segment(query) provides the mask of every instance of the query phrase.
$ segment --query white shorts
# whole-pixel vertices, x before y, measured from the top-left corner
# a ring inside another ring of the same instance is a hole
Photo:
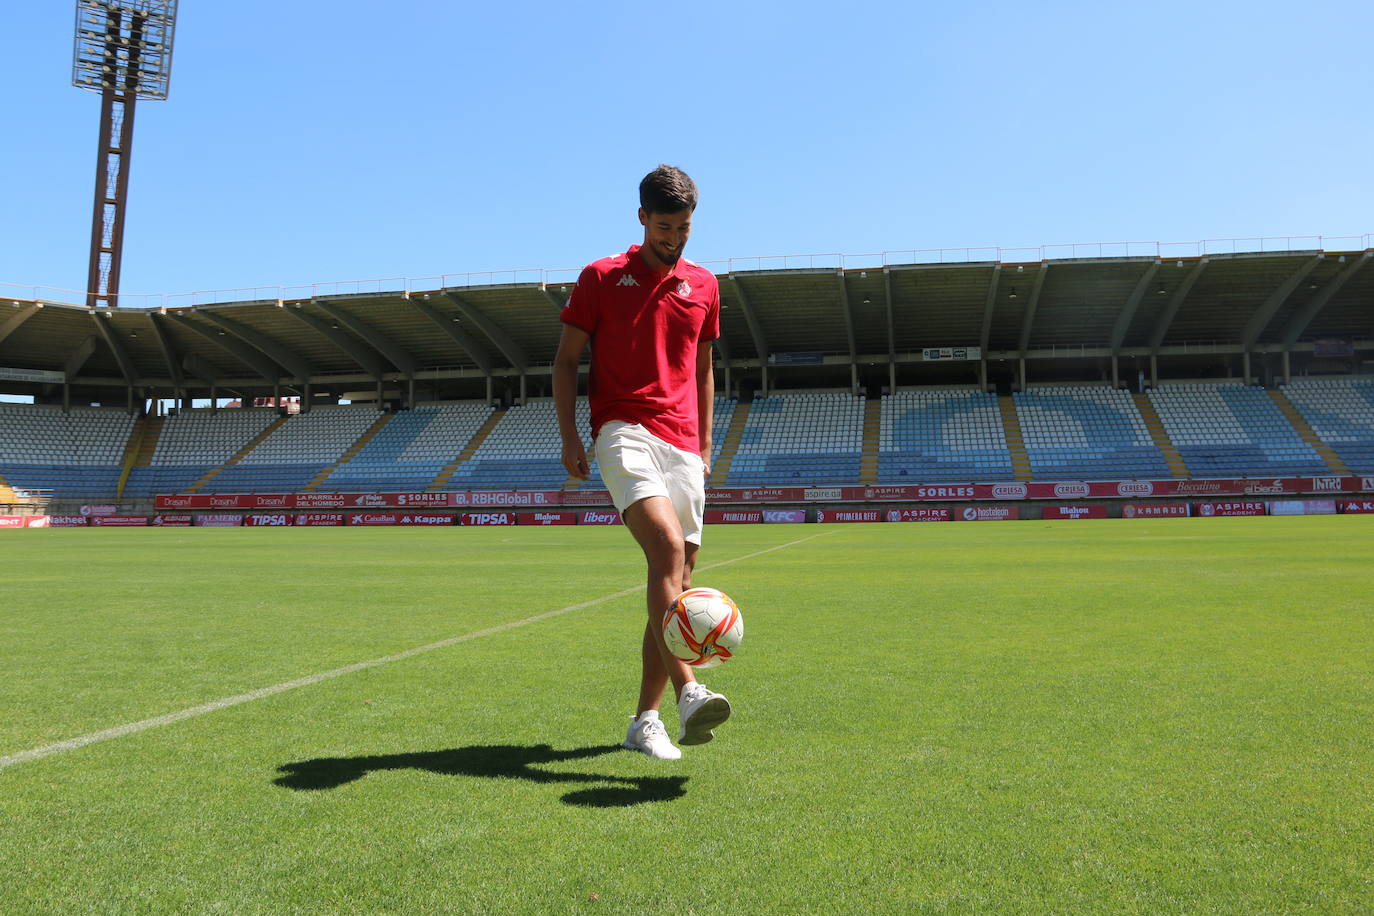
[[[675,510],[687,542],[700,546],[704,513],[704,463],[699,455],[673,446],[649,432],[642,425],[612,420],[603,425],[594,443],[594,451],[601,475],[616,507],[622,514],[630,506],[646,497],[659,496],[669,498]]]

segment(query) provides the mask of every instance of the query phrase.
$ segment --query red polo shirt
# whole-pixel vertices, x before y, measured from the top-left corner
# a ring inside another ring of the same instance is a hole
[[[662,280],[642,260],[635,245],[626,252],[596,261],[585,267],[559,319],[586,332],[591,337],[591,365],[588,385],[593,439],[606,422],[618,420],[639,424],[671,445],[695,454],[700,451],[696,375],[698,346],[719,337],[719,291],[715,275],[682,257]]]

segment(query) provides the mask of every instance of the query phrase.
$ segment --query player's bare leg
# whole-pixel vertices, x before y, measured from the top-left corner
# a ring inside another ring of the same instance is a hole
[[[623,514],[624,521],[644,553],[648,567],[646,602],[647,618],[642,648],[642,673],[638,712],[659,709],[666,685],[671,680],[678,696],[687,683],[694,680],[690,668],[667,652],[662,635],[662,618],[673,600],[682,590],[682,583],[690,574],[686,561],[688,545],[684,541],[679,521],[670,501],[665,496],[646,497],[629,506]]]
[[[623,514],[625,522],[644,551],[649,567],[647,598],[648,619],[642,646],[642,671],[639,713],[650,712],[655,718],[668,679],[674,684],[680,720],[679,744],[701,744],[712,740],[714,728],[730,717],[731,707],[725,697],[696,682],[692,669],[669,653],[663,640],[662,619],[673,599],[690,584],[698,547],[685,542],[675,510],[667,497],[649,497],[630,506]]]

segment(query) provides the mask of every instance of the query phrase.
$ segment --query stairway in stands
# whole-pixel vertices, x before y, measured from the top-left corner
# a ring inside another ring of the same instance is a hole
[[[1162,421],[1148,395],[1141,393],[1134,393],[1132,397],[1139,411],[1153,442],[1160,452],[1174,479],[1187,479],[1190,475],[1186,463],[1169,437]]]
[[[392,413],[381,413],[373,424],[347,449],[343,452],[338,461],[326,466],[308,483],[302,488],[302,492],[314,492],[338,467],[351,461],[396,415]]]
[[[136,421],[134,429],[127,444],[121,463],[121,472],[116,489],[116,498],[122,498],[125,486],[134,467],[149,465],[159,440],[165,420],[163,416],[146,416]]]
[[[735,406],[730,425],[724,434],[724,441],[711,470],[711,477],[709,482],[718,487],[725,487],[731,464],[740,444],[743,432],[749,415],[751,402],[739,401]]]
[[[186,493],[196,493],[224,470],[229,467],[237,464],[278,429],[287,422],[288,417],[283,416],[276,419],[222,465],[214,468],[209,471],[187,489]]]
[[[442,489],[448,482],[461,464],[472,456],[499,423],[506,413],[506,409],[497,409],[492,412],[455,459],[441,470],[431,484],[427,487],[425,491],[437,491]]]
[[[881,430],[882,398],[870,398],[866,400],[863,433],[863,448],[860,461],[860,482],[864,485],[870,485],[876,482],[879,470],[879,457],[881,442]]]
[[[1334,475],[1346,476],[1352,473],[1342,460],[1326,442],[1321,439],[1283,391],[1278,389],[1272,389],[1267,392],[1271,400],[1298,434],[1303,441],[1311,445]]]
[[[1016,479],[1024,481],[1032,479],[1032,471],[1013,397],[1009,396],[998,396],[998,404],[1008,451],[1010,455],[1011,465]]]

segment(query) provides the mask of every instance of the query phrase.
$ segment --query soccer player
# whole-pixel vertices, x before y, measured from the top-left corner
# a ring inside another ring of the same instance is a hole
[[[641,652],[642,670],[637,712],[628,729],[625,746],[663,760],[680,758],[658,714],[668,680],[675,687],[680,724],[679,744],[692,745],[711,741],[714,728],[729,718],[731,707],[725,697],[696,682],[690,668],[666,651],[661,620],[676,595],[689,588],[702,534],[705,478],[709,473],[714,386],[711,342],[719,336],[719,293],[715,275],[682,257],[697,200],[697,186],[683,170],[662,164],[641,181],[638,219],[644,229],[643,243],[585,266],[561,315],[562,334],[553,369],[554,396],[562,443],[562,463],[571,475],[585,480],[589,474],[587,455],[575,418],[579,362],[590,342],[591,357],[588,387],[594,453],[612,500],[648,562],[647,619]]]

